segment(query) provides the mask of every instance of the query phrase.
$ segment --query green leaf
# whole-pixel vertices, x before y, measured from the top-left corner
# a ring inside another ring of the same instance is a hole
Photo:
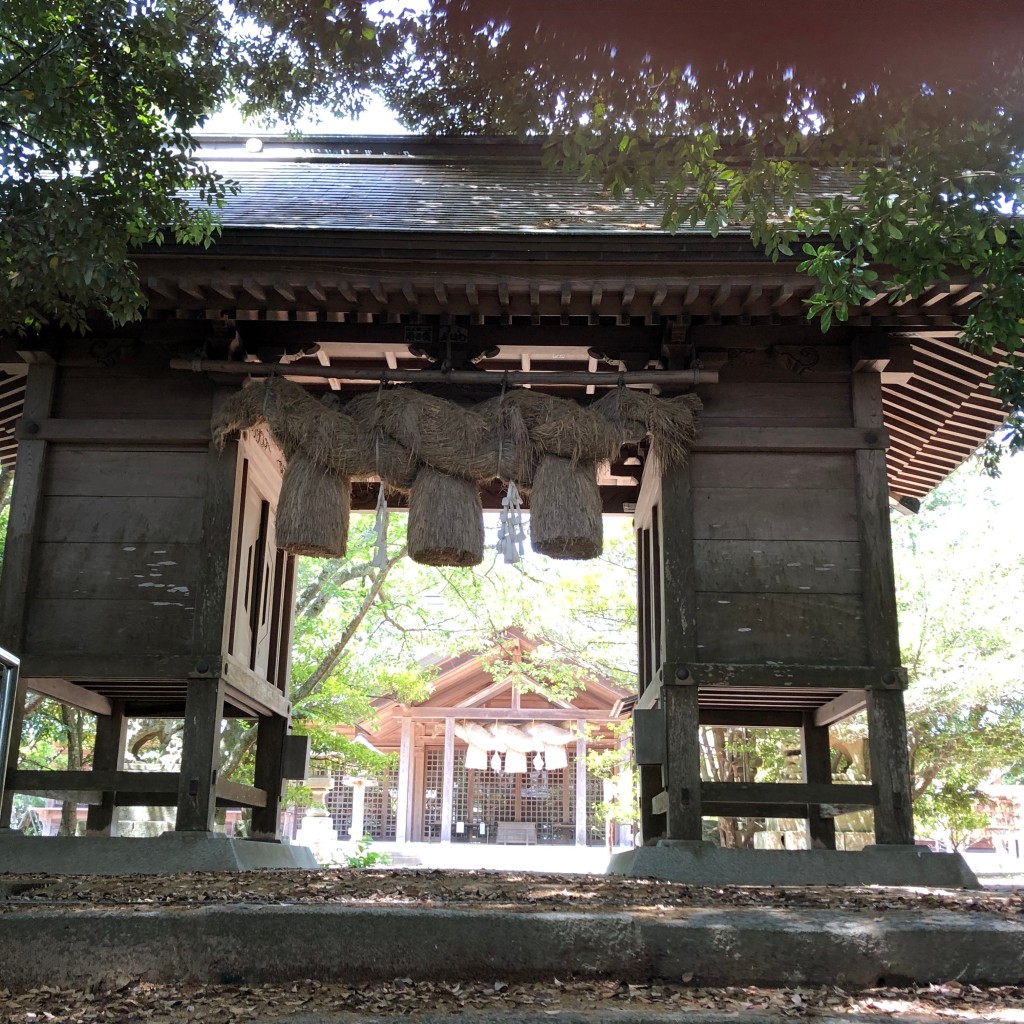
[[[1006,233],[1001,227],[997,226],[994,229],[994,236],[997,244],[1001,246],[1006,246],[1008,239]]]

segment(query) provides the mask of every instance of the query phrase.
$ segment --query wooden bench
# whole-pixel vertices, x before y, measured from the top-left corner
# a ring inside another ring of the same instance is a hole
[[[497,822],[496,844],[512,844],[533,845],[537,844],[537,835],[536,822]]]

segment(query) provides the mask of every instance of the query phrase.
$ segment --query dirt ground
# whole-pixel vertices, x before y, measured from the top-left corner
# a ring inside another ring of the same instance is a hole
[[[155,984],[125,976],[103,990],[40,987],[27,992],[6,992],[0,978],[0,1020],[1,1024],[200,1021],[212,1024],[289,1020],[355,1020],[360,1017],[443,1014],[494,1017],[527,1013],[544,1017],[629,1009],[654,1019],[675,1014],[717,1014],[740,1019],[854,1017],[1024,1022],[1024,987],[980,988],[950,980],[942,985],[849,992],[839,987],[784,989],[698,987],[685,975],[673,981],[636,985],[612,979],[596,981],[554,977],[542,983],[510,984],[501,979],[463,984],[413,981],[407,977],[366,985],[314,982],[252,986]],[[658,881],[591,876],[471,871],[385,870],[295,872],[197,873],[173,876],[92,877],[0,874],[0,911],[39,908],[191,906],[232,903],[280,903],[506,909],[513,912],[586,911],[595,913],[628,911],[668,916],[699,908],[829,909],[870,914],[948,910],[1024,922],[1024,891],[915,890],[906,888],[744,887],[703,888]]]
[[[222,903],[349,904],[358,905],[506,909],[519,911],[630,912],[672,915],[674,911],[724,907],[826,909],[863,912],[941,910],[998,915],[1011,920],[1024,921],[1024,889],[974,890],[915,889],[904,887],[704,887],[654,880],[585,875],[383,868],[358,870],[262,871],[231,873],[198,872],[180,875],[99,877],[0,874],[0,913],[5,908],[60,904],[84,906],[186,906]]]

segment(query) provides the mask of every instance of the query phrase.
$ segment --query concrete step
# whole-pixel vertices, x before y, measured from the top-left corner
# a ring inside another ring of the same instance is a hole
[[[1020,984],[1024,950],[1024,923],[992,913],[918,910],[860,911],[723,907],[687,910],[680,916],[660,918],[655,907],[639,912],[572,912],[280,904],[113,908],[43,905],[26,908],[12,902],[0,910],[0,979],[14,990],[40,985],[99,985],[125,975],[149,980],[239,984],[317,979],[356,982],[407,977],[416,981],[443,979],[537,981],[560,977],[604,977],[632,981],[687,978],[697,985],[840,986],[850,989],[913,983]]]

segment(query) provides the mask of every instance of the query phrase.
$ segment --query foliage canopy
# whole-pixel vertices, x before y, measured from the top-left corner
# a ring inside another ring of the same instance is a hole
[[[965,304],[964,344],[1017,353],[1024,336],[1024,243],[1020,230],[1019,186],[1024,136],[1024,26],[1011,0],[866,2],[850,9],[794,0],[781,7],[745,0],[729,5],[653,0],[638,18],[634,4],[607,4],[586,18],[574,6],[492,0],[432,0],[416,14],[395,4],[352,0],[297,5],[273,0],[111,0],[0,0],[0,332],[24,331],[50,322],[82,327],[90,313],[122,322],[137,316],[143,304],[131,259],[133,247],[170,238],[207,245],[216,233],[216,210],[231,185],[210,175],[196,158],[195,131],[211,111],[230,101],[248,116],[276,116],[290,123],[309,111],[353,112],[372,90],[382,94],[412,129],[430,132],[548,135],[551,159],[567,170],[658,202],[667,228],[700,224],[713,234],[741,226],[772,259],[793,259],[821,285],[807,311],[826,328],[884,290],[897,302],[954,277],[975,283],[974,297]],[[994,380],[1009,412],[1024,407],[1024,370],[1015,358]],[[1014,416],[1013,444],[1024,445],[1024,423]]]

